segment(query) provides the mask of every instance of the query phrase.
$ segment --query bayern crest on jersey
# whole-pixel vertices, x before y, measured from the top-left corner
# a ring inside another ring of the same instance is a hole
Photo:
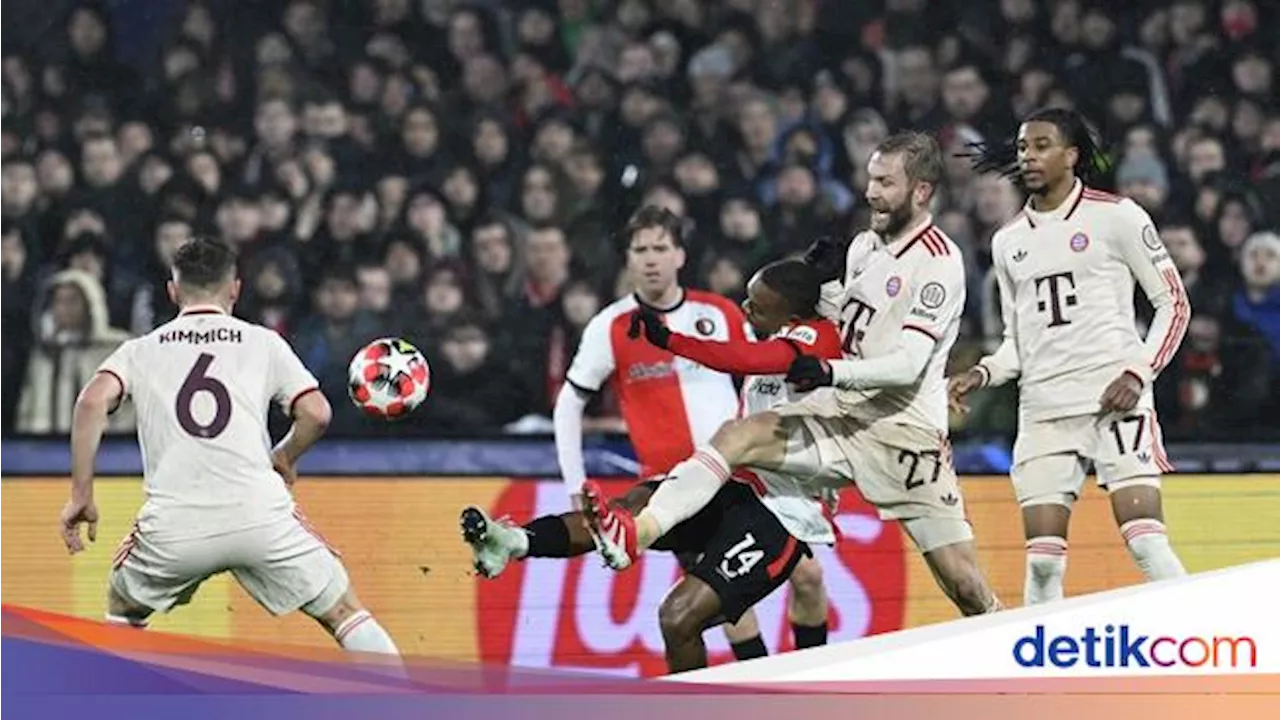
[[[895,275],[888,278],[885,289],[887,295],[891,298],[895,297],[900,293],[902,286],[902,281],[900,277]]]
[[[1069,244],[1072,250],[1076,252],[1083,252],[1089,245],[1090,239],[1084,232],[1077,232],[1071,236]]]

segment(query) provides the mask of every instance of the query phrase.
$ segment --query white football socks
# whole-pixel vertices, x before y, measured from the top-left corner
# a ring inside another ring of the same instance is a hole
[[[1186,572],[1178,557],[1171,547],[1164,524],[1158,520],[1147,518],[1140,518],[1125,523],[1120,527],[1120,531],[1126,542],[1131,555],[1149,582],[1183,576]]]
[[[716,449],[708,445],[698,448],[692,456],[676,465],[653,493],[643,513],[657,523],[660,537],[677,524],[691,517],[710,502],[731,474],[728,463]]]
[[[1064,598],[1064,580],[1067,558],[1067,539],[1055,536],[1037,536],[1026,541],[1026,562],[1024,592],[1024,606],[1040,604]]]
[[[341,623],[334,631],[334,637],[343,649],[357,652],[378,653],[399,656],[399,651],[391,638],[367,610],[362,610],[353,614]]]

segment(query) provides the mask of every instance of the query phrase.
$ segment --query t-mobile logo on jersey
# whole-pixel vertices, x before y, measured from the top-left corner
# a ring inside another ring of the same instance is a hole
[[[842,336],[844,340],[843,349],[846,354],[856,357],[860,356],[859,345],[865,335],[866,330],[873,318],[876,312],[875,308],[856,298],[850,298],[844,303],[842,314],[846,319],[843,326]]]
[[[1073,273],[1069,272],[1063,272],[1034,278],[1034,282],[1037,296],[1037,310],[1041,312],[1049,312],[1051,317],[1049,327],[1063,326],[1071,323],[1065,316],[1065,309],[1078,305],[1078,299],[1075,293],[1075,283]]]

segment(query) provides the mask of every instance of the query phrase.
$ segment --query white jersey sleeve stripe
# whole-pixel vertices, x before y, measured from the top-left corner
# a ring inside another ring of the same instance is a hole
[[[1189,324],[1189,303],[1185,292],[1175,270],[1171,268],[1165,268],[1162,272],[1162,277],[1172,296],[1174,305],[1174,315],[1173,320],[1166,332],[1163,342],[1151,365],[1153,372],[1158,374],[1168,363],[1180,345]]]

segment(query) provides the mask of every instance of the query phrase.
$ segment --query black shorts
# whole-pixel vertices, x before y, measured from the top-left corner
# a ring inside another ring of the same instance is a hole
[[[719,490],[710,503],[696,514],[676,526],[653,545],[654,549],[667,550],[676,554],[685,572],[708,584],[721,600],[722,616],[707,627],[726,621],[736,623],[746,611],[765,598],[785,582],[801,559],[812,554],[808,545],[791,535],[772,512],[767,509],[752,489],[741,483],[729,481]]]

